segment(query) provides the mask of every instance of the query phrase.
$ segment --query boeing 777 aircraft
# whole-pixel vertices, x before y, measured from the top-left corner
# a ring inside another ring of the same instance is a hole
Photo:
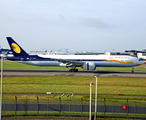
[[[38,66],[60,66],[69,67],[73,68],[68,71],[72,72],[76,72],[79,70],[75,68],[77,67],[81,67],[85,70],[95,70],[97,66],[98,67],[132,67],[132,72],[134,72],[134,68],[140,65],[145,63],[140,59],[136,57],[125,55],[29,55],[14,41],[11,37],[7,37],[8,42],[14,57],[7,58],[10,60],[26,64]]]

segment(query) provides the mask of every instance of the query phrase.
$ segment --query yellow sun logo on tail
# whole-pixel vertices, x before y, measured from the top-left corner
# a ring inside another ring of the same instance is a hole
[[[13,43],[11,44],[11,48],[12,48],[14,52],[19,53],[21,52],[21,50],[17,44]]]

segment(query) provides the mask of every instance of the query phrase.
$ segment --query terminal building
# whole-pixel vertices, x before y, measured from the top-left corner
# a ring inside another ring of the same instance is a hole
[[[77,52],[73,54],[76,55],[97,55],[106,54],[104,53],[92,52]]]
[[[142,59],[146,61],[146,49],[145,49],[141,51],[133,50],[125,50],[126,53],[130,53],[128,54]]]

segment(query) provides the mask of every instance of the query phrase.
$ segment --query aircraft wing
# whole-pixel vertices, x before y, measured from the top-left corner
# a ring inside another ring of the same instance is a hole
[[[53,58],[54,60],[65,64],[70,64],[79,65],[83,65],[84,62],[80,61],[77,61],[65,59],[59,59]]]

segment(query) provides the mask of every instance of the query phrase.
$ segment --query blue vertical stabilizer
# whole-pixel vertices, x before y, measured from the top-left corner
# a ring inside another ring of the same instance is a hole
[[[28,55],[16,42],[10,37],[6,37],[8,41],[9,45],[14,56],[14,57],[23,56],[28,56]]]

